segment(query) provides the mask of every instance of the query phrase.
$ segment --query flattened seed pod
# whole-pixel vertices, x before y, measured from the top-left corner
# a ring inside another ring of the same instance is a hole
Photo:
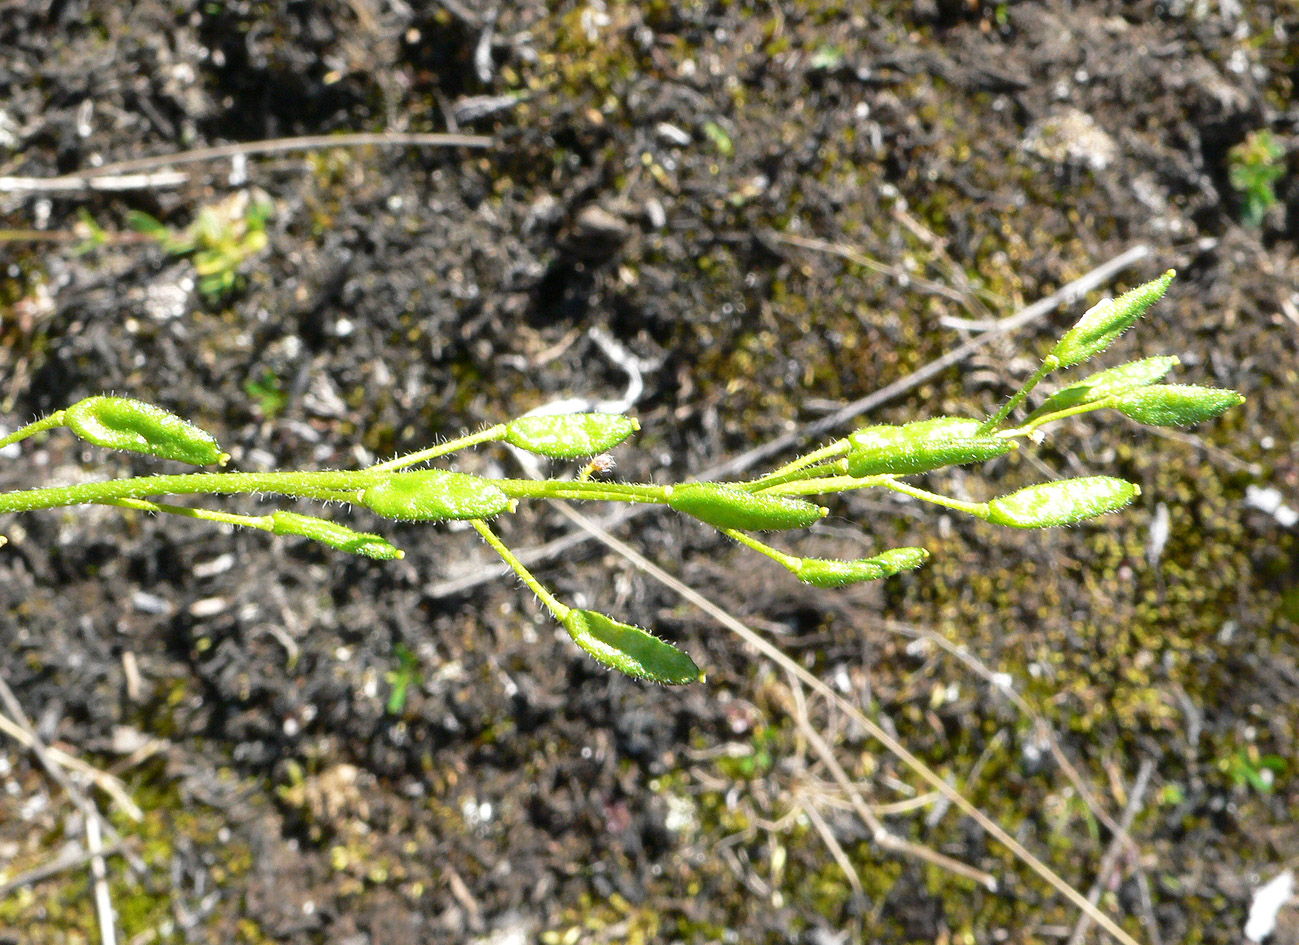
[[[575,413],[569,414],[531,416],[517,419],[506,425],[505,442],[530,452],[556,459],[573,459],[595,455],[613,448],[639,429],[639,421],[623,415],[607,413]]]
[[[978,421],[948,417],[941,417],[900,425],[881,425],[862,428],[849,436],[848,473],[857,478],[875,475],[908,475],[930,471],[950,466],[984,461],[1004,454],[1015,448],[1016,444],[1008,438],[972,435],[979,425]]]
[[[783,530],[808,527],[828,514],[828,510],[812,503],[790,497],[755,494],[732,486],[710,483],[690,483],[666,488],[668,505],[675,510],[688,514],[718,528],[730,528],[747,531]]]
[[[603,614],[593,611],[572,609],[562,622],[574,641],[584,650],[602,664],[633,677],[670,685],[680,685],[701,681],[704,675],[687,654],[638,627],[618,622]]]
[[[1115,299],[1105,299],[1087,311],[1075,325],[1057,343],[1050,354],[1059,360],[1059,367],[1069,367],[1082,362],[1105,349],[1142,316],[1146,310],[1163,296],[1175,275],[1175,270],[1168,270],[1159,278],[1135,288]]]
[[[1245,398],[1236,391],[1188,385],[1158,385],[1125,392],[1112,398],[1110,404],[1126,416],[1144,424],[1158,426],[1185,426],[1209,420],[1244,402]]]
[[[290,512],[278,511],[271,514],[273,534],[302,536],[349,553],[361,555],[379,560],[390,560],[404,557],[404,553],[378,534],[359,532],[328,520]]]
[[[508,496],[497,486],[479,477],[442,470],[420,470],[392,474],[382,482],[367,488],[361,493],[359,501],[378,515],[388,518],[407,521],[426,521],[476,519],[492,517],[507,509],[510,503]]]
[[[1138,485],[1113,477],[1098,476],[1063,480],[1038,484],[992,500],[987,505],[988,513],[987,520],[995,524],[1018,528],[1040,528],[1071,524],[1123,508],[1141,493]]]
[[[63,423],[80,438],[101,447],[150,455],[196,465],[223,464],[230,458],[220,448],[214,436],[180,417],[159,407],[133,399],[113,396],[96,396],[80,401],[64,411]]]
[[[1144,387],[1157,383],[1181,362],[1174,356],[1158,356],[1134,361],[1095,373],[1054,393],[1039,407],[1027,416],[1025,422],[1085,403],[1093,403],[1113,394],[1136,388]]]
[[[929,551],[918,547],[905,547],[887,551],[871,558],[848,561],[833,559],[801,559],[794,572],[800,581],[824,588],[835,588],[861,582],[877,580],[920,566],[929,556]]]

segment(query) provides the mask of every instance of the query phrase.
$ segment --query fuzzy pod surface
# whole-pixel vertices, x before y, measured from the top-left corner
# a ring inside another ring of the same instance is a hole
[[[878,580],[918,567],[929,557],[929,551],[915,546],[889,550],[871,558],[850,560],[802,558],[794,570],[799,580],[821,588],[836,588],[862,582]]]
[[[230,458],[220,448],[215,436],[161,407],[129,398],[103,395],[85,399],[64,410],[63,423],[80,438],[97,446],[155,456],[195,465],[223,464]]]
[[[673,509],[690,515],[718,528],[729,528],[747,531],[775,531],[809,527],[827,514],[829,510],[806,501],[785,496],[756,494],[728,485],[709,483],[691,483],[665,488],[667,504]]]
[[[519,418],[506,425],[505,441],[512,445],[536,454],[558,459],[575,459],[599,454],[617,446],[639,429],[639,423],[634,419],[620,414],[604,413],[575,413],[571,414],[542,415]]]
[[[1085,403],[1094,403],[1110,395],[1155,384],[1166,376],[1180,361],[1176,356],[1158,356],[1130,362],[1092,374],[1054,393],[1026,418],[1026,422]]]
[[[1080,363],[1101,352],[1137,321],[1149,308],[1163,296],[1176,274],[1174,270],[1169,270],[1160,277],[1126,292],[1117,298],[1104,299],[1086,312],[1080,319],[1055,345],[1050,355],[1057,359],[1059,368],[1069,367]]]
[[[602,664],[630,676],[669,685],[681,685],[701,681],[704,676],[692,659],[684,652],[638,627],[622,623],[596,611],[573,609],[563,618],[563,624],[574,641],[584,650]]]
[[[1040,483],[987,502],[987,520],[995,524],[1018,528],[1042,528],[1071,524],[1121,509],[1141,493],[1137,484],[1113,477],[1097,476]]]
[[[382,517],[405,521],[461,520],[490,518],[506,510],[511,500],[499,487],[486,480],[465,474],[442,470],[420,470],[392,474],[378,484],[365,488],[359,496],[359,502]]]
[[[856,478],[878,475],[908,475],[931,471],[945,467],[984,461],[1004,454],[1016,448],[1016,443],[1006,438],[973,435],[979,426],[978,421],[949,417],[941,417],[900,425],[879,425],[862,428],[849,436],[848,474]]]
[[[356,531],[332,521],[285,511],[277,511],[271,514],[272,533],[278,535],[292,535],[305,537],[339,550],[379,560],[389,560],[402,558],[404,553],[380,535]]]
[[[1126,416],[1141,423],[1154,426],[1186,426],[1209,420],[1244,402],[1245,398],[1234,390],[1211,388],[1189,385],[1157,385],[1125,392],[1112,398],[1110,404]]]

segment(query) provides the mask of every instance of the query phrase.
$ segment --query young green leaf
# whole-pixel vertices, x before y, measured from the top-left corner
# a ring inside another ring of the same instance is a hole
[[[1181,362],[1175,356],[1159,356],[1134,361],[1095,373],[1052,394],[1044,403],[1025,418],[1025,423],[1086,403],[1094,403],[1112,394],[1157,383]]]
[[[572,459],[595,455],[613,448],[640,428],[635,419],[623,415],[606,413],[573,413],[569,414],[529,416],[514,420],[506,426],[505,441],[529,452],[557,459]]]
[[[784,530],[808,527],[828,514],[828,510],[806,501],[783,496],[756,494],[728,485],[709,483],[690,483],[683,485],[665,487],[667,503],[673,509],[690,515],[718,528],[729,528],[747,531]]]
[[[230,458],[220,448],[214,436],[180,417],[154,405],[128,398],[113,396],[95,396],[83,400],[64,410],[63,423],[80,438],[101,447],[145,454],[195,465],[224,464]]]
[[[381,482],[362,491],[359,502],[382,517],[407,521],[425,521],[479,519],[495,516],[509,507],[511,499],[497,486],[479,477],[441,470],[421,470],[417,471],[393,473]]]
[[[979,425],[979,421],[950,417],[941,417],[897,426],[885,425],[867,426],[849,435],[848,471],[851,476],[860,478],[875,475],[907,475],[935,470],[943,467],[984,461],[1004,454],[1015,448],[1017,444],[1007,438],[973,435]]]
[[[1157,385],[1125,392],[1110,399],[1108,404],[1130,418],[1142,423],[1155,426],[1185,426],[1211,419],[1244,402],[1245,398],[1236,391],[1187,385]]]
[[[680,650],[640,628],[618,622],[603,614],[594,611],[573,609],[563,618],[563,624],[578,645],[602,664],[633,677],[671,685],[679,685],[702,681],[703,675],[691,658]]]
[[[1071,524],[1123,508],[1141,493],[1136,484],[1112,477],[1098,476],[1062,480],[1038,484],[987,502],[987,520],[995,524],[1018,528],[1040,528]]]
[[[836,588],[855,583],[878,580],[920,566],[929,556],[929,551],[918,547],[905,547],[889,550],[871,558],[847,561],[843,560],[802,558],[793,570],[800,581],[824,588]]]
[[[340,550],[380,560],[389,560],[403,558],[405,554],[380,535],[355,531],[345,526],[320,518],[283,511],[277,511],[271,514],[272,533],[278,535],[292,535],[303,536]]]
[[[1105,349],[1142,316],[1146,310],[1163,296],[1175,275],[1175,270],[1168,270],[1159,278],[1135,288],[1115,299],[1105,299],[1087,311],[1077,323],[1057,342],[1050,355],[1056,358],[1060,368],[1070,367],[1086,360]]]

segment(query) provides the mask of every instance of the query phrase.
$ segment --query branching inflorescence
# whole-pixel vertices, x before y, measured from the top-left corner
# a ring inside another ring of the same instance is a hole
[[[0,514],[87,504],[105,504],[305,537],[343,551],[379,559],[401,558],[403,553],[382,535],[358,531],[322,517],[283,511],[254,516],[162,503],[157,496],[262,494],[358,505],[383,518],[404,521],[467,520],[532,590],[582,649],[604,665],[638,678],[680,685],[704,678],[690,656],[646,631],[597,612],[566,606],[533,576],[493,531],[487,520],[514,510],[521,499],[559,499],[660,504],[700,520],[787,568],[801,581],[826,589],[881,579],[922,565],[929,553],[921,547],[895,548],[861,560],[803,558],[773,548],[750,533],[808,528],[829,512],[808,498],[863,489],[886,489],[1012,528],[1039,528],[1071,524],[1123,508],[1140,493],[1137,484],[1101,475],[1049,481],[983,502],[963,501],[916,487],[906,477],[1003,456],[1051,422],[1087,412],[1111,408],[1144,425],[1187,425],[1209,419],[1244,401],[1235,391],[1160,383],[1179,362],[1172,356],[1146,358],[1093,374],[1059,389],[1014,425],[1008,420],[1035,387],[1051,373],[1078,365],[1105,349],[1163,295],[1174,275],[1170,273],[1093,307],[1054,346],[1035,373],[996,414],[984,420],[945,416],[899,425],[869,425],[753,480],[663,485],[592,480],[593,461],[577,478],[540,480],[491,478],[421,466],[426,462],[481,444],[504,443],[553,459],[571,460],[597,456],[621,443],[640,427],[632,417],[599,413],[529,416],[359,470],[226,472],[142,476],[0,493]],[[225,465],[228,457],[209,433],[161,408],[123,397],[94,396],[0,438],[0,448],[61,426],[91,444],[197,465]]]

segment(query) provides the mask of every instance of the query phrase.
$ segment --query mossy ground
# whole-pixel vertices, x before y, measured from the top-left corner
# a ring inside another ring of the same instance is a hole
[[[921,633],[938,634],[1002,674],[1051,726],[1097,802],[1117,817],[1143,760],[1157,772],[1104,905],[1144,940],[1153,920],[1165,941],[1236,942],[1252,886],[1298,856],[1299,562],[1295,532],[1244,501],[1248,486],[1272,488],[1299,508],[1299,383],[1295,176],[1260,229],[1242,229],[1228,151],[1262,126],[1283,134],[1294,105],[1294,5],[990,3],[719,3],[502,4],[479,73],[485,18],[462,5],[10,4],[0,28],[1,173],[42,175],[223,141],[346,130],[445,129],[449,116],[497,141],[490,150],[342,149],[251,163],[252,181],[275,200],[267,249],[241,265],[238,289],[215,299],[195,291],[193,263],[146,246],[0,243],[0,394],[8,424],[108,389],[162,403],[214,429],[239,466],[346,466],[511,416],[558,396],[619,397],[627,380],[590,334],[605,331],[646,365],[640,436],[617,456],[625,478],[684,476],[894,381],[968,338],[971,322],[1007,314],[1140,241],[1153,259],[1115,280],[1122,287],[1176,265],[1175,289],[1108,358],[1178,354],[1184,380],[1242,389],[1247,405],[1190,435],[1160,435],[1102,418],[1072,423],[1028,455],[934,478],[931,486],[981,498],[1054,474],[1110,473],[1142,485],[1137,506],[1089,526],[1015,534],[869,496],[843,500],[798,550],[851,556],[878,546],[923,544],[935,553],[927,568],[868,589],[815,593],[701,528],[661,516],[640,520],[631,538],[895,728],[903,741],[1076,885],[1087,889],[1110,839],[1013,704]],[[1077,914],[955,813],[926,823],[927,808],[886,818],[892,830],[997,875],[1002,894],[879,851],[802,740],[785,679],[615,558],[586,547],[543,569],[557,592],[657,629],[697,654],[710,683],[678,693],[598,672],[510,581],[446,599],[437,582],[488,560],[467,534],[406,526],[390,530],[409,557],[387,567],[281,540],[91,509],[2,522],[0,635],[10,683],[44,732],[110,769],[137,735],[167,740],[163,752],[121,772],[146,820],[113,820],[149,868],[137,876],[112,859],[113,897],[126,941],[458,942],[515,928],[547,944],[607,941],[1031,941],[1069,934]],[[229,164],[212,164],[178,190],[0,198],[0,228],[73,229],[83,211],[112,233],[137,209],[180,229],[231,192]],[[987,411],[1070,316],[1059,314],[912,391],[871,419]],[[44,862],[77,836],[74,813],[25,754],[12,750],[1,779],[0,862],[9,877]],[[0,902],[0,931],[28,943],[96,939],[85,870],[41,882]],[[904,769],[821,705],[808,712],[875,803],[907,801],[922,789]],[[117,464],[53,436],[0,467],[0,488]],[[516,544],[539,544],[562,527],[542,509],[501,526]],[[387,708],[401,645],[419,660],[419,678],[396,714]],[[812,805],[859,875],[860,901],[806,811]],[[785,236],[851,247],[854,259],[793,245]],[[1168,539],[1156,557],[1150,535],[1164,505]],[[479,119],[480,97],[515,96]],[[468,468],[507,468],[487,452]]]

